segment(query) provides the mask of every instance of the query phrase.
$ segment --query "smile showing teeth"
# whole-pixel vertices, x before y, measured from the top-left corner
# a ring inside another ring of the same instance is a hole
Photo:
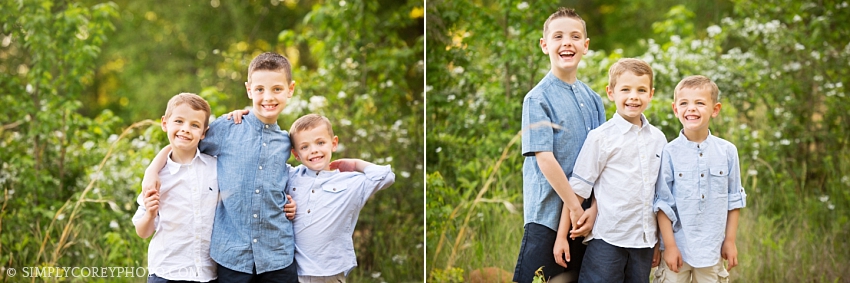
[[[273,109],[278,106],[276,105],[278,104],[269,105],[265,104],[261,106],[265,109]]]
[[[700,117],[696,116],[688,115],[690,116],[685,116],[686,120],[695,120],[700,119],[698,118]]]
[[[563,56],[569,57],[573,57],[575,54],[575,52],[569,51],[561,51],[560,53],[559,51],[559,56],[565,57]]]

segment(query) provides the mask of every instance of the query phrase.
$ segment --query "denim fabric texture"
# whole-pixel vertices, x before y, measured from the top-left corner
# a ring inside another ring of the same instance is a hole
[[[588,242],[588,244],[578,282],[586,283],[612,283],[616,282],[633,283],[649,283],[654,248],[624,248],[615,246],[608,243],[601,239],[593,239]]]
[[[550,72],[524,98],[522,110],[522,152],[525,157],[523,168],[523,194],[524,224],[537,223],[557,231],[563,202],[544,176],[537,164],[535,152],[552,152],[568,178],[571,176],[576,159],[589,131],[601,125],[606,120],[602,99],[581,80],[569,85]]]
[[[293,225],[285,216],[283,207],[286,202],[285,189],[289,175],[286,163],[290,154],[291,144],[287,132],[280,129],[277,124],[263,124],[252,112],[243,117],[243,123],[237,124],[221,117],[212,122],[204,140],[200,142],[199,149],[204,153],[218,157],[218,180],[221,200],[217,207],[212,235],[210,255],[218,264],[232,270],[244,273],[252,273],[255,267],[258,274],[284,269],[294,262],[294,238]]]

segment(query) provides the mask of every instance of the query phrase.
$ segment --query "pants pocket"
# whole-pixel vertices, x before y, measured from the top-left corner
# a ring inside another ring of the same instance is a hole
[[[728,283],[729,281],[729,274],[727,270],[723,267],[722,262],[722,258],[721,260],[721,264],[718,265],[718,273],[717,271],[718,278],[717,282],[722,283]]]

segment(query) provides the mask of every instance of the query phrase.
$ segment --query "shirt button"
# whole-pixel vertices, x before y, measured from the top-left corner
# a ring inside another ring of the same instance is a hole
[[[703,200],[705,197],[703,194],[702,196],[701,196]]]
[[[583,107],[585,105],[583,103],[579,103],[581,104],[579,105]]]
[[[265,128],[268,128],[269,126],[270,125],[265,125]],[[255,241],[256,241],[256,240],[255,239]]]
[[[297,188],[294,188],[291,190],[296,191]]]
[[[263,143],[264,148],[266,145],[266,143]]]
[[[700,153],[699,156],[702,157],[703,155],[704,154]]]
[[[704,174],[700,174],[701,177],[704,177]]]
[[[723,171],[718,172],[720,173],[721,176],[723,173]]]
[[[253,217],[256,218],[259,216],[257,214],[253,214]]]
[[[336,191],[336,188],[333,188],[333,191]]]
[[[253,242],[256,243],[257,243],[257,239],[253,239]]]
[[[262,166],[259,166],[259,170],[262,170],[263,169]]]
[[[307,212],[310,213],[311,211],[309,208]]]
[[[313,190],[311,190],[312,193],[316,193],[315,192],[314,188]]]
[[[255,190],[255,193],[258,194],[259,194],[260,190]]]
[[[680,177],[682,177],[682,174],[680,173],[677,175]]]

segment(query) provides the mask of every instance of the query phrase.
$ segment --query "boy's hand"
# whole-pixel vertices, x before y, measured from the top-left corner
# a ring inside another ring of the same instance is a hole
[[[660,246],[660,242],[657,242],[654,248],[652,263],[651,267],[654,268],[659,266],[661,258]]]
[[[567,237],[557,237],[554,244],[553,251],[556,263],[565,268],[567,267],[567,264],[570,260],[570,252]]]
[[[579,227],[579,226],[578,222],[585,212],[584,209],[579,206],[578,208],[574,209],[570,208],[570,215],[571,227]]]
[[[148,174],[146,173],[143,178],[142,187],[144,192],[146,192],[146,196],[149,191],[154,191],[158,193],[159,190],[161,185],[160,179],[158,175],[156,174]]]
[[[339,160],[332,161],[329,165],[330,170],[334,170],[339,169],[340,172],[351,172],[356,171],[356,167],[357,161],[356,159],[337,159]]]
[[[290,220],[293,220],[295,216],[296,208],[296,204],[294,200],[292,199],[291,195],[287,195],[288,203],[284,205],[283,209],[285,213],[286,218]]]
[[[149,216],[154,217],[157,215],[159,207],[159,194],[158,190],[145,190],[144,201],[146,212]]]
[[[682,258],[677,246],[673,245],[666,245],[665,249],[663,252],[663,259],[667,265],[669,269],[677,273],[683,264]]]
[[[721,258],[728,260],[727,269],[729,270],[738,265],[737,252],[736,245],[734,241],[724,240],[721,249]]]
[[[242,121],[242,117],[243,115],[247,115],[250,111],[250,110],[245,109],[243,110],[235,110],[227,114],[226,119],[230,120],[232,118],[235,124],[240,124]]]
[[[577,227],[570,232],[570,238],[574,239],[578,237],[587,237],[590,233],[595,223],[597,212],[596,206],[591,206],[589,209],[585,210],[579,219],[577,223]]]

